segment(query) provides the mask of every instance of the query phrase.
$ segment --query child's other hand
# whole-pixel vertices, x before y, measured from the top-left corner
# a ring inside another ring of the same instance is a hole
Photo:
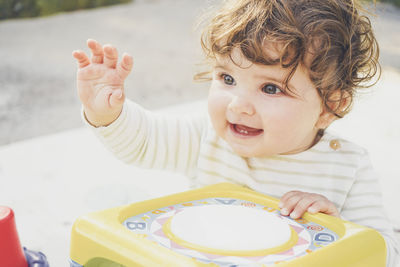
[[[290,191],[282,196],[280,200],[279,206],[281,209],[281,214],[285,216],[289,216],[294,219],[297,219],[303,216],[306,211],[314,214],[319,212],[338,217],[340,217],[339,213],[337,209],[334,204],[325,197],[319,194],[310,193],[298,191]]]
[[[117,119],[121,112],[125,98],[124,89],[124,81],[132,69],[133,61],[132,57],[127,54],[123,55],[121,62],[118,63],[118,54],[116,48],[111,45],[107,45],[101,46],[96,40],[88,39],[87,44],[91,51],[92,55],[91,60],[84,52],[79,50],[73,51],[73,57],[78,61],[77,83],[78,95],[84,107],[85,115],[89,122],[95,126],[107,126]]]

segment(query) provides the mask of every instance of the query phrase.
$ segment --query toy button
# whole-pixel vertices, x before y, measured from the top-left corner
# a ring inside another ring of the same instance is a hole
[[[330,141],[330,146],[333,150],[337,150],[341,148],[341,145],[339,141],[335,139]]]
[[[332,235],[328,233],[317,233],[315,237],[315,241],[330,242],[331,242],[335,241],[335,237]]]

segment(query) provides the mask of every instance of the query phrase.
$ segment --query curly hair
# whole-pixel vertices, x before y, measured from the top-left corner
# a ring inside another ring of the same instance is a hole
[[[217,56],[230,56],[234,48],[239,48],[244,56],[250,61],[256,64],[271,65],[279,64],[290,71],[284,82],[286,89],[288,82],[300,64],[304,64],[308,67],[310,79],[316,87],[325,107],[339,118],[343,117],[350,109],[353,97],[357,89],[369,87],[375,84],[380,77],[379,48],[369,18],[361,14],[364,10],[356,0],[225,0],[223,6],[213,17],[203,31],[201,43],[207,59],[215,60]],[[280,44],[280,59],[275,59],[270,57],[265,47],[266,42],[275,42]],[[346,97],[349,104],[343,109],[340,104]],[[311,62],[305,64],[306,55],[311,55]],[[378,79],[374,79],[377,73]],[[335,106],[331,104],[337,102]]]

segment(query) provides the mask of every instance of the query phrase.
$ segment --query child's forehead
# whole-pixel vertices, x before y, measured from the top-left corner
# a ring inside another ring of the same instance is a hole
[[[218,52],[214,54],[213,61],[214,65],[227,65],[232,62],[237,65],[245,67],[253,64],[251,63],[269,65],[285,65],[289,68],[300,65],[303,65],[309,68],[315,56],[315,48],[309,47],[302,53],[298,54],[297,48],[286,48],[287,44],[284,42],[275,40],[265,37],[260,49],[256,55],[251,54],[250,59],[246,53],[246,48],[239,45],[232,45],[229,53],[219,54]],[[297,59],[293,61],[296,57]],[[293,62],[297,61],[297,63]]]
[[[264,65],[257,62],[252,61],[245,56],[240,48],[235,47],[231,50],[230,54],[223,54],[225,55],[216,54],[212,62],[212,68],[220,67],[224,67],[226,68],[233,64],[238,67],[245,69],[249,68],[253,65],[274,67],[272,68],[278,69],[286,73],[291,71],[291,67],[282,67],[282,63],[286,63],[281,61],[279,48],[283,47],[275,43],[271,43],[265,46],[265,52],[269,57],[271,64]],[[312,53],[307,52],[304,57],[303,61],[299,62],[296,68],[308,69],[313,57]]]
[[[241,48],[237,47],[233,47],[230,53],[231,54],[223,54],[225,55],[217,54],[215,55],[214,66],[224,66],[233,63],[238,66],[245,68],[246,68],[250,66],[256,62],[253,62],[245,56]],[[280,54],[278,49],[277,46],[273,46],[272,44],[267,46],[265,46],[263,50],[263,54],[264,56],[268,56],[272,62],[276,62],[276,64],[279,64],[280,60]]]

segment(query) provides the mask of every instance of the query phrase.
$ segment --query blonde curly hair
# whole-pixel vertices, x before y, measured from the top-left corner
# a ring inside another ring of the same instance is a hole
[[[379,48],[369,18],[360,13],[366,11],[354,0],[224,0],[221,9],[218,10],[203,31],[201,43],[207,59],[215,60],[217,56],[230,56],[234,48],[239,48],[241,52],[247,59],[255,64],[272,65],[280,64],[284,68],[288,68],[290,72],[284,82],[287,89],[287,84],[299,65],[304,64],[308,67],[310,78],[316,87],[325,107],[339,118],[343,117],[350,109],[353,97],[357,88],[371,87],[380,77]],[[270,57],[266,48],[266,42],[275,42],[280,44],[280,56],[278,60]],[[308,53],[312,55],[311,63],[305,64],[305,58]],[[197,79],[204,78],[204,73],[198,75]],[[343,102],[347,103],[343,109]],[[379,78],[374,79],[377,73]]]

